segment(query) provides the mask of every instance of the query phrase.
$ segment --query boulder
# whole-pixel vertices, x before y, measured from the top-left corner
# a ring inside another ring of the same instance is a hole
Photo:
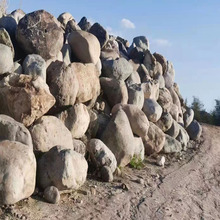
[[[134,143],[135,147],[134,152],[134,157],[138,159],[139,160],[143,161],[145,156],[145,148],[141,137],[134,137]]]
[[[190,125],[193,120],[194,116],[194,112],[193,109],[187,108],[184,114],[183,113],[184,127],[186,128]]]
[[[160,119],[158,120],[160,121],[157,121],[156,125],[164,132],[168,131],[171,127],[173,123],[173,119],[170,113],[163,112]]]
[[[77,152],[78,153],[83,154],[81,155],[85,156],[87,150],[86,146],[81,140],[73,139],[73,150]]]
[[[166,139],[163,149],[163,153],[169,154],[170,153],[176,153],[181,152],[182,148],[182,147],[181,143],[174,138],[168,135],[166,135]]]
[[[68,22],[75,19],[73,17],[70,13],[66,12],[63,12],[65,13],[60,14],[57,19],[61,24],[61,25],[63,29],[64,30],[65,30]]]
[[[125,166],[130,162],[133,156],[135,147],[134,146],[134,139],[130,124],[125,112],[121,109],[118,112],[113,115],[110,121],[106,127],[102,135],[101,139],[111,151],[112,151],[116,158],[118,166],[124,167]]]
[[[163,76],[161,75],[159,75],[158,78],[159,88],[161,89],[165,88],[165,81]]]
[[[44,199],[48,202],[54,204],[58,203],[60,199],[60,194],[58,189],[57,188],[53,186],[48,186],[50,187],[45,188],[44,193]]]
[[[8,33],[9,34],[12,41],[16,40],[15,39],[15,34],[17,26],[17,22],[14,17],[15,16],[8,14],[10,15],[5,15],[0,18],[0,28],[4,28]]]
[[[0,60],[0,75],[4,74],[9,72],[9,73],[13,71],[14,64],[13,61],[13,54],[10,47],[9,47],[4,44],[0,43],[0,55],[1,53]]]
[[[110,105],[112,107],[117,104],[119,103],[123,104],[127,104],[128,100],[128,93],[127,88],[124,81],[117,81],[119,80],[103,77],[100,78],[101,87],[104,93],[107,98],[108,102]]]
[[[35,189],[36,175],[36,160],[33,151],[31,147],[18,142],[6,140],[0,142],[0,174],[1,178],[0,199],[0,205],[8,205],[13,204],[23,199],[27,198],[31,196]]]
[[[176,140],[178,140],[181,144],[183,149],[185,150],[190,139],[188,133],[187,135],[187,131],[180,125],[179,126],[179,130],[180,128],[178,136],[177,135]]]
[[[132,104],[137,106],[140,109],[142,109],[144,104],[144,94],[143,89],[142,89],[140,84],[132,84],[134,85],[130,85],[127,87],[128,91],[128,104]]]
[[[105,182],[112,182],[114,178],[113,175],[113,173],[112,173],[110,168],[107,166],[103,166],[101,169],[100,173],[101,175],[101,179]]]
[[[200,137],[202,133],[202,128],[200,124],[195,120],[193,120],[190,124],[186,129],[186,130],[190,137],[190,139],[194,140],[198,140]]]
[[[163,111],[162,108],[155,100],[151,99],[145,99],[143,109],[143,111],[146,115],[149,121],[153,122],[157,122],[160,118],[162,114]]]
[[[140,76],[139,76],[138,72],[134,71],[133,71],[129,77],[127,78],[126,83],[127,86],[135,84],[141,84]]]
[[[25,15],[19,22],[16,32],[16,37],[17,41],[24,51],[28,54],[37,54],[46,60],[56,56],[61,49],[64,41],[62,28],[59,26],[61,26],[57,19],[49,13],[43,10],[39,10]]]
[[[158,99],[159,95],[159,84],[157,80],[157,82],[153,81],[147,81],[149,82],[145,82],[141,84],[141,86],[144,92],[144,95],[145,99],[154,99],[156,101]]]
[[[6,115],[0,115],[0,141],[5,140],[14,141],[19,142],[30,147],[32,150],[33,148],[32,138],[29,131],[23,124],[16,121],[12,118]]]
[[[126,114],[130,123],[131,128],[133,133],[140,137],[143,137],[147,135],[149,127],[149,122],[146,116],[143,111],[138,108],[137,106],[129,104],[118,104],[114,106],[112,110],[112,114],[115,114],[119,109],[123,109],[123,110]]]
[[[140,47],[143,51],[148,50],[149,50],[149,43],[148,39],[144,36],[139,36],[137,37],[136,37],[133,39],[133,43],[138,47]]]
[[[79,90],[79,84],[77,75],[75,71],[71,66],[67,66],[64,62],[63,62],[58,61],[54,62],[48,67],[47,72],[47,84],[49,85],[50,91],[53,95],[55,97],[56,101],[55,107],[58,109],[62,109],[66,106],[74,105],[76,100],[77,95]]]
[[[23,62],[22,66],[24,71],[23,74],[31,75],[35,77],[36,76],[41,76],[45,81],[46,83],[46,63],[44,59],[39,55],[35,54],[31,54],[27,56],[26,57]]]
[[[143,63],[144,57],[144,53],[142,48],[138,47],[134,44],[132,44],[128,50],[128,52],[129,58],[137,61],[140,63]]]
[[[3,44],[11,48],[12,54],[14,58],[14,47],[11,40],[10,36],[7,31],[3,28],[0,28],[0,44]],[[1,53],[2,55],[2,52]]]
[[[17,23],[18,24],[21,19],[25,16],[25,12],[21,9],[18,9],[14,10],[12,13],[11,11],[11,16],[12,14]]]
[[[150,75],[148,70],[147,69],[143,64],[139,64],[138,66],[135,65],[138,65],[133,63],[135,62],[132,62],[133,64],[134,71],[135,69],[138,73],[140,77],[142,83],[151,81],[152,79]],[[134,68],[134,64],[136,67],[137,68]]]
[[[43,116],[35,122],[33,126],[29,129],[32,137],[34,149],[37,152],[46,152],[50,150],[53,147],[57,145],[62,145],[63,148],[68,149],[73,149],[73,145],[72,136],[70,132],[65,126],[62,122],[62,121],[57,118],[53,116]]]
[[[68,66],[70,63],[71,65],[71,48],[69,44],[64,44],[61,50],[63,58],[63,62]]]
[[[175,104],[171,104],[171,108],[169,112],[175,121],[178,121],[179,115],[179,109],[177,105]]]
[[[160,106],[162,107],[165,112],[169,112],[171,108],[172,102],[172,98],[168,89],[164,88],[163,89],[159,89],[159,97],[157,101]]]
[[[91,23],[88,21],[86,17],[83,17],[78,24],[79,27],[84,31],[89,31],[91,27]]]
[[[144,65],[148,71],[151,77],[152,77],[154,73],[154,69],[157,62],[155,57],[151,54],[149,50],[146,50],[145,52],[145,56],[143,62]]]
[[[15,119],[16,121],[21,122],[26,126],[30,126],[33,122],[45,114],[55,103],[55,98],[51,94],[47,85],[41,77],[36,77],[25,75],[12,74],[0,80],[0,113],[8,115]]]
[[[117,162],[115,157],[111,150],[100,140],[98,139],[91,139],[88,144],[87,148],[94,165],[99,169],[100,169],[104,166],[108,166],[113,174],[117,166]]]
[[[14,62],[14,68],[13,72],[19,74],[23,74],[23,69],[21,65],[17,62]]]
[[[97,38],[92,34],[85,31],[79,30],[80,31],[75,31],[70,34],[68,38],[68,42],[71,47],[73,55],[81,62],[84,63],[92,63],[96,64],[98,62],[100,55],[100,44]]]
[[[158,63],[159,62],[162,66],[163,72],[163,74],[166,72],[167,68],[167,61],[165,57],[160,54],[155,52],[153,55],[156,59]]]
[[[170,129],[167,130],[166,133],[167,134],[174,138],[176,138],[178,135],[180,130],[180,126],[174,119],[172,122],[172,127],[171,125]]]
[[[77,102],[84,103],[90,101],[94,104],[96,100],[100,93],[100,84],[98,76],[99,76],[99,73],[95,65],[93,64],[71,63],[71,67],[74,71],[77,77],[79,84],[79,89],[76,100]]]
[[[90,116],[88,112],[87,108],[84,104],[80,103],[79,103],[77,104],[76,104],[70,108],[62,112],[57,116],[65,125],[70,131],[72,135],[72,138],[82,138],[89,126],[90,120]]]
[[[164,72],[165,85],[167,89],[168,87],[168,89],[172,87],[174,83],[175,75],[175,71],[172,63],[168,61],[167,62],[167,69],[165,73]]]
[[[129,62],[124,58],[120,58],[116,60],[106,60],[102,62],[102,68],[103,76],[116,79],[119,80],[126,80],[133,72],[133,68]]]
[[[55,146],[43,155],[38,162],[38,171],[37,176],[39,185],[43,190],[49,186],[55,186],[59,191],[72,189],[74,190],[78,189],[82,185],[83,185],[86,179],[88,167],[87,161],[85,160],[84,156],[70,149],[64,149],[60,146]]]
[[[94,23],[89,30],[89,32],[96,36],[99,41],[101,48],[103,48],[107,42],[109,38],[109,36],[106,30],[98,23]]]
[[[142,138],[145,149],[145,153],[146,155],[150,155],[155,153],[159,153],[162,149],[165,143],[165,135],[161,129],[151,122],[150,123],[150,124],[147,136],[146,136],[143,138]]]

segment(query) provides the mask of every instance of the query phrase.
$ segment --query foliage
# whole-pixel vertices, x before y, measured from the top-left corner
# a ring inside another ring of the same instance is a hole
[[[133,156],[132,160],[130,161],[130,165],[132,168],[139,169],[139,170],[144,167],[144,164],[140,156],[135,156],[137,155]]]

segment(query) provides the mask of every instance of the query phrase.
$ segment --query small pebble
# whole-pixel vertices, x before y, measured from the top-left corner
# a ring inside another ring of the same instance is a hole
[[[145,183],[145,181],[141,178],[140,178],[136,180],[136,182],[142,185],[146,184]]]
[[[58,203],[60,199],[60,195],[59,191],[56,187],[52,186],[47,187],[44,191],[44,197],[47,202],[54,204]]]
[[[165,158],[166,157],[162,156],[158,158],[156,162],[158,166],[164,167],[165,162]]]

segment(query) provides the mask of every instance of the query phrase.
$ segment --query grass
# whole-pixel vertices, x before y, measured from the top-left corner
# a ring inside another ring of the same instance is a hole
[[[130,165],[131,167],[139,170],[143,168],[144,166],[144,164],[140,156],[135,156],[137,155],[133,156],[132,160],[130,161]]]

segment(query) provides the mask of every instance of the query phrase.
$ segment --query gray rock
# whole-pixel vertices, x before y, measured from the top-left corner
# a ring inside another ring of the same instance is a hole
[[[64,30],[65,30],[68,22],[75,19],[73,17],[70,13],[66,12],[63,12],[65,13],[60,14],[57,19],[61,24],[63,29]]]
[[[200,137],[202,133],[202,128],[200,124],[195,120],[193,120],[190,124],[186,129],[186,130],[188,133],[190,137],[190,139],[194,140],[198,140]]]
[[[135,84],[141,84],[140,76],[139,76],[138,72],[134,71],[135,72],[132,72],[130,76],[127,78],[126,83],[127,86]]]
[[[167,69],[165,73],[164,72],[165,85],[167,89],[168,87],[168,89],[172,87],[174,83],[175,75],[175,71],[172,63],[168,61],[167,62]]]
[[[14,62],[14,71],[12,72],[19,74],[23,74],[23,69],[21,65],[17,62]]]
[[[151,77],[152,77],[154,73],[154,69],[156,65],[157,62],[155,57],[151,54],[149,50],[146,50],[145,53],[145,55],[143,63],[146,68],[148,71]]]
[[[79,103],[77,104],[76,104],[70,108],[62,112],[57,116],[65,125],[70,131],[72,135],[73,138],[82,138],[89,126],[90,120],[90,116],[88,112],[87,108],[84,104],[80,103]]]
[[[98,23],[94,23],[89,30],[89,32],[96,36],[100,43],[101,48],[103,48],[107,42],[109,38],[109,36],[106,30]]]
[[[164,88],[162,89],[160,89],[159,92],[159,97],[157,101],[160,106],[162,107],[165,112],[169,112],[171,108],[172,102],[172,98],[170,93],[168,89]]]
[[[178,136],[177,135],[176,140],[178,140],[181,144],[183,149],[184,149],[186,148],[188,143],[190,139],[188,134],[186,130],[180,125],[179,126],[180,130]]]
[[[14,47],[11,40],[10,36],[7,31],[3,28],[0,28],[0,44],[3,44],[11,48],[11,50],[14,58]]]
[[[149,129],[148,131],[148,135],[143,138],[142,138],[145,149],[145,153],[146,155],[150,155],[155,153],[159,153],[162,149],[165,143],[165,135],[161,129],[151,122],[150,123]]]
[[[83,17],[78,24],[80,28],[84,31],[89,31],[91,27],[91,23],[88,21],[86,17]]]
[[[23,64],[22,66],[24,71],[23,73],[28,75],[37,76],[41,76],[45,81],[46,83],[46,63],[44,59],[39,55],[35,54],[27,55],[23,62]]]
[[[142,48],[145,52],[145,50],[149,50],[149,43],[148,39],[144,36],[137,36],[139,37],[135,37],[133,40],[133,44],[134,42],[136,46]]]
[[[144,104],[144,93],[142,89],[140,83],[139,85],[137,84],[132,84],[134,85],[130,85],[127,87],[128,91],[128,104],[132,104],[136,105],[139,109],[142,109]]]
[[[170,128],[170,129],[167,130],[166,133],[167,134],[174,138],[176,138],[178,135],[180,131],[180,126],[174,119],[172,125]]]
[[[155,100],[151,99],[145,99],[143,109],[143,111],[146,115],[149,121],[153,122],[157,122],[160,118],[162,114],[163,111],[162,108]]]
[[[147,69],[143,64],[137,65],[137,64],[133,62],[131,63],[135,64],[135,66],[138,66],[136,68],[139,75],[142,83],[151,81],[152,79],[150,75],[148,70]],[[133,66],[134,69],[134,65]]]
[[[12,117],[17,121],[22,122],[26,126],[30,126],[32,123],[43,115],[54,105],[55,101],[54,97],[51,94],[47,85],[41,77],[35,77],[28,75],[11,74],[0,81],[0,113],[8,115]]]
[[[186,128],[190,125],[193,120],[194,116],[194,113],[193,109],[187,108],[185,113],[183,114],[184,126]]]
[[[167,69],[167,61],[165,57],[160,54],[155,52],[154,54],[153,54],[157,61],[161,64],[163,69],[163,73],[165,73]]]
[[[44,193],[44,199],[48,202],[54,204],[58,203],[60,199],[60,194],[58,189],[57,188],[53,186],[48,186],[50,187],[45,188]]]
[[[31,136],[29,131],[23,124],[16,121],[12,118],[6,115],[0,115],[0,140],[6,140],[19,142],[28,146],[32,149],[33,149],[33,145]]]
[[[158,78],[159,88],[161,89],[165,88],[165,81],[163,76],[161,75],[159,75]]]
[[[173,119],[170,113],[167,113],[163,112],[159,121],[157,121],[156,125],[164,132],[168,131],[171,127],[173,123]]]
[[[35,122],[33,126],[29,129],[32,137],[33,141],[34,150],[37,151],[42,152],[46,152],[50,150],[53,147],[57,145],[63,145],[61,146],[67,149],[73,149],[73,145],[72,136],[70,132],[65,126],[62,122],[62,121],[57,118],[53,116],[44,116]]]
[[[80,30],[78,31],[74,31],[70,34],[68,38],[68,42],[71,47],[73,55],[81,62],[84,63],[92,63],[96,64],[98,62],[100,55],[100,44],[97,38],[92,34],[85,31]]]
[[[101,168],[101,172],[99,173],[101,173],[101,177],[104,182],[112,182],[114,178],[113,175],[112,171],[111,170],[108,166],[104,166]]]
[[[154,99],[156,101],[159,97],[159,85],[158,81],[154,81],[150,80],[152,81],[145,82],[141,84],[141,86],[144,92],[145,99]]]
[[[103,76],[116,79],[119,80],[125,80],[133,73],[133,69],[130,63],[124,58],[120,58],[116,60],[106,60],[102,62],[102,66]]]
[[[0,142],[0,174],[1,178],[0,199],[0,205],[6,205],[13,204],[32,195],[33,191],[34,193],[36,178],[36,160],[33,151],[31,147],[18,142],[6,140]]]
[[[16,40],[15,39],[15,34],[17,26],[17,23],[13,15],[6,15],[0,18],[0,28],[4,28],[9,34],[12,41]]]
[[[78,153],[83,154],[81,155],[85,156],[87,150],[86,146],[82,141],[75,139],[73,139],[73,150],[77,152]]]
[[[13,71],[14,64],[13,61],[13,55],[10,47],[9,47],[5,45],[0,43],[0,55],[1,53],[0,60],[0,75],[4,74],[9,72],[9,73]]]
[[[143,161],[145,156],[145,148],[141,137],[134,137],[134,142],[135,146],[134,153],[134,157],[135,157],[139,160]]]
[[[124,81],[117,81],[119,80],[103,77],[100,78],[101,87],[104,92],[105,96],[106,95],[108,102],[110,105],[112,107],[117,104],[119,103],[123,104],[127,104],[128,100],[128,93],[127,88]]]
[[[182,146],[181,143],[172,137],[168,135],[166,135],[166,140],[163,148],[163,152],[168,154],[169,153],[177,153],[181,151],[182,150]]]
[[[118,165],[119,166],[123,167],[127,165],[129,163],[133,156],[134,152],[134,139],[130,124],[125,112],[124,111],[120,109],[117,113],[113,115],[110,121],[102,135],[101,139],[111,151],[112,151],[116,158]]]
[[[64,44],[61,50],[63,57],[63,62],[68,66],[70,63],[71,65],[71,48],[69,44]]]
[[[18,26],[16,30],[16,37],[17,41],[24,51],[28,54],[38,54],[46,60],[56,56],[61,49],[63,45],[64,38],[63,37],[63,32],[60,24],[54,16],[43,10],[39,10],[25,15],[19,22]]]
[[[57,61],[55,62],[54,62],[48,67],[47,72],[47,83],[53,96],[55,97],[56,101],[55,107],[59,109],[61,109],[65,107],[66,106],[74,105],[76,100],[77,95],[79,90],[79,84],[77,76],[74,70],[71,66],[67,66],[64,62]]]
[[[91,139],[88,144],[87,148],[94,165],[99,169],[100,169],[104,166],[106,166],[110,168],[111,173],[115,173],[114,172],[117,166],[117,162],[115,157],[111,150],[100,140],[98,139]]]
[[[135,46],[137,45],[132,44],[128,50],[128,52],[129,58],[137,61],[140,63],[143,63],[144,57],[144,53],[142,48],[138,47]]]
[[[84,156],[70,149],[64,149],[60,146],[55,146],[42,156],[38,162],[38,171],[37,175],[39,186],[44,189],[51,185],[55,186],[59,190],[78,189],[82,185],[83,185],[86,179],[88,167],[87,161],[85,160]]]
[[[11,14],[11,16],[12,14],[17,23],[18,24],[21,19],[25,16],[25,12],[21,9],[18,9],[14,10]]]

